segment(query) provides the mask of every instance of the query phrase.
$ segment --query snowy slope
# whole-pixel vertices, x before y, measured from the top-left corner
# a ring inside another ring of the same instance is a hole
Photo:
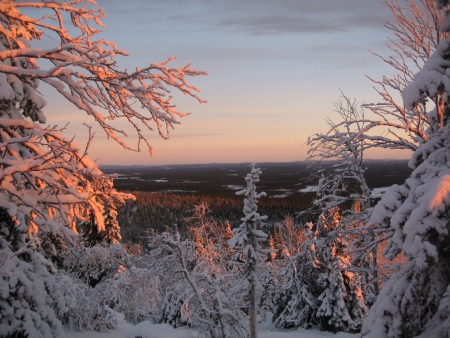
[[[118,329],[112,331],[99,333],[100,332],[66,332],[66,338],[133,338],[137,336],[144,338],[178,338],[197,337],[197,331],[184,328],[174,329],[170,326],[166,324],[152,324],[149,322],[143,322],[135,326],[130,324],[120,324]],[[354,338],[358,336],[354,334],[342,333],[335,334],[328,332],[322,332],[315,330],[304,330],[300,329],[291,331],[270,331],[271,325],[270,321],[262,323],[258,327],[258,338],[324,338],[328,337],[341,338]]]

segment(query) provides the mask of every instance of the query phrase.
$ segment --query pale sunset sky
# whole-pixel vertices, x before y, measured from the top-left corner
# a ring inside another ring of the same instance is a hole
[[[176,56],[173,66],[179,66],[192,62],[192,67],[210,73],[205,77],[188,78],[189,82],[201,90],[199,96],[209,102],[201,105],[195,99],[175,93],[173,102],[181,112],[190,112],[172,132],[170,140],[163,140],[155,133],[147,135],[154,148],[155,157],[151,158],[145,148],[139,153],[124,150],[97,128],[95,139],[88,154],[100,164],[149,165],[225,162],[262,162],[305,160],[307,149],[305,143],[308,136],[314,133],[328,131],[324,118],[335,116],[333,104],[340,96],[339,88],[348,96],[360,102],[380,102],[379,98],[365,74],[377,79],[393,71],[367,49],[389,56],[387,46],[389,32],[379,20],[391,17],[390,12],[376,0],[113,0],[98,0],[107,15],[104,21],[105,27],[101,37],[117,43],[118,47],[129,52],[131,57],[118,59],[120,67],[129,69],[142,68],[153,62],[162,62],[170,56]],[[82,122],[94,125],[92,120],[69,104],[42,89],[48,103],[46,110],[49,124],[62,124],[70,120],[65,137],[75,136],[75,142],[82,148],[86,140],[87,131]],[[370,152],[366,158],[407,158],[410,153]],[[130,146],[136,146],[136,138],[130,129],[130,135],[126,141]]]

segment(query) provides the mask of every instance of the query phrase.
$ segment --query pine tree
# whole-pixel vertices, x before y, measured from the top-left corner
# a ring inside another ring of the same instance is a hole
[[[103,208],[104,210],[103,215],[104,223],[103,230],[99,230],[99,229],[94,212],[90,210],[86,221],[79,223],[77,227],[80,231],[86,245],[91,246],[102,243],[111,244],[115,244],[119,243],[121,239],[120,228],[117,218],[118,214],[116,204],[121,202],[115,202],[110,199],[107,201],[103,202]]]
[[[105,227],[103,239],[106,243],[111,244],[116,244],[120,242],[122,238],[120,232],[120,227],[117,218],[118,215],[116,203],[107,202],[105,205],[105,212],[104,217],[105,221]]]

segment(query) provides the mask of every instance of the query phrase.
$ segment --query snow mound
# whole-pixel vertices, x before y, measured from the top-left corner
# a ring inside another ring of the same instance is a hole
[[[186,331],[172,329],[174,328],[167,324],[154,324],[149,321],[144,321],[128,329],[125,333],[125,338],[179,338],[186,337]]]
[[[378,188],[375,188],[373,189],[370,197],[375,198],[381,198],[383,195],[390,187],[382,187]]]

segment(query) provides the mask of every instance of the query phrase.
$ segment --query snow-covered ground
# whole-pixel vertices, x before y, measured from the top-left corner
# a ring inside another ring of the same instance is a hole
[[[112,331],[99,333],[100,332],[66,332],[66,338],[133,338],[137,337],[148,338],[184,338],[197,337],[198,331],[188,329],[184,327],[182,328],[174,329],[170,326],[166,324],[153,324],[149,322],[143,322],[135,326],[131,324],[123,324],[119,325],[118,329]],[[357,335],[345,333],[334,334],[329,332],[322,332],[315,330],[305,330],[301,329],[288,331],[270,331],[271,325],[271,321],[261,323],[258,327],[258,338],[325,338],[329,337],[340,338],[355,338]]]
[[[383,187],[379,188],[374,188],[372,191],[371,197],[376,198],[381,198],[382,196],[390,187]]]
[[[317,192],[318,188],[317,186],[306,186],[308,187],[299,190],[299,192]]]
[[[374,188],[372,191],[371,197],[374,198],[381,198],[382,196],[390,187],[381,187],[377,188]],[[317,192],[318,188],[318,186],[306,186],[308,187],[299,190],[299,192],[304,192],[302,193],[311,192]]]
[[[224,187],[228,188],[226,189],[236,190],[240,190],[244,189],[244,186],[240,185],[225,185]]]
[[[290,196],[292,194],[292,190],[288,189],[275,189],[270,191],[282,192],[284,193],[270,196],[268,197],[272,198],[284,198]]]

